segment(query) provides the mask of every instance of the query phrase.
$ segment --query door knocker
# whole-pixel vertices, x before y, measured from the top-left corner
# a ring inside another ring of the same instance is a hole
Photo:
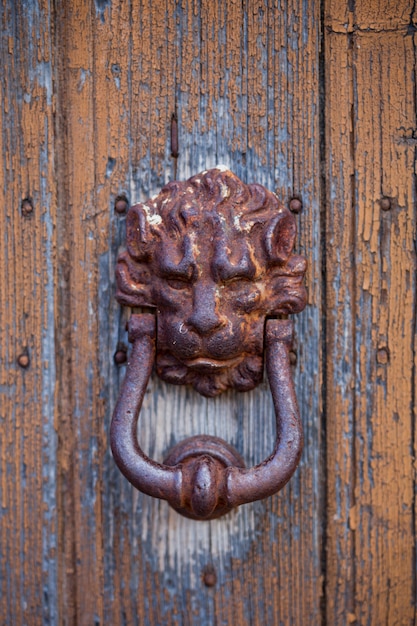
[[[295,217],[270,191],[258,184],[246,185],[227,169],[220,167],[199,174],[184,182],[169,182],[154,199],[131,207],[127,216],[127,249],[119,256],[117,264],[117,300],[130,307],[154,307],[155,313],[132,314],[128,324],[129,340],[133,346],[111,426],[111,445],[115,461],[126,478],[139,490],[154,497],[165,499],[180,513],[193,519],[206,520],[219,517],[238,505],[267,497],[279,491],[287,482],[297,467],[303,444],[302,429],[290,369],[289,356],[294,324],[285,316],[302,311],[307,301],[303,284],[306,262],[304,258],[292,254],[296,233]],[[267,372],[275,409],[277,437],[272,456],[248,470],[237,451],[224,440],[208,436],[191,437],[175,445],[162,465],[147,457],[140,448],[136,433],[139,414],[147,384],[155,361],[157,374],[164,380],[174,384],[190,384],[204,396],[214,396],[229,388],[244,391],[252,389],[262,380],[264,347]]]

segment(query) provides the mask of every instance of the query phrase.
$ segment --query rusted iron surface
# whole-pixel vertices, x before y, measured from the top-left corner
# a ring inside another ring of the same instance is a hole
[[[141,491],[167,500],[181,513],[195,519],[211,519],[222,515],[237,505],[266,497],[282,488],[296,468],[302,448],[302,434],[290,370],[292,323],[288,320],[268,320],[265,335],[266,361],[277,421],[277,444],[270,458],[250,470],[246,470],[238,453],[222,440],[209,437],[194,437],[176,446],[162,465],[147,458],[139,448],[136,438],[136,424],[155,355],[155,327],[157,323],[156,368],[161,378],[175,384],[191,384],[203,395],[214,396],[231,387],[242,391],[252,389],[262,378],[265,321],[267,316],[299,312],[305,307],[306,295],[302,282],[306,266],[305,258],[292,254],[296,231],[294,217],[273,194],[260,185],[245,185],[228,170],[217,168],[192,177],[189,181],[168,183],[157,197],[130,209],[127,218],[127,249],[119,258],[117,266],[118,300],[125,305],[155,307],[157,314],[132,315],[129,325],[129,339],[134,345],[127,372],[113,419],[111,437],[114,457],[123,473]]]
[[[296,222],[290,211],[280,203],[276,196],[260,185],[246,185],[228,170],[214,169],[197,175],[185,182],[170,182],[156,198],[130,208],[127,218],[127,250],[119,258],[117,266],[117,299],[123,304],[134,307],[151,306],[157,309],[158,339],[156,363],[159,376],[172,384],[191,384],[203,395],[214,396],[230,387],[243,391],[252,389],[262,378],[264,325],[266,316],[299,312],[305,307],[306,295],[302,282],[306,266],[304,257],[291,255],[296,234]]]

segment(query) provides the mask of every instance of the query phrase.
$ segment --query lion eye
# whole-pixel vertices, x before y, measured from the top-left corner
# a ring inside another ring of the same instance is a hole
[[[233,281],[229,286],[228,290],[235,307],[238,309],[249,312],[258,305],[260,298],[260,291],[250,281],[244,280],[237,281]]]
[[[184,280],[178,278],[176,279],[167,279],[167,283],[172,289],[179,290],[183,290],[189,287],[190,287],[190,283]]]

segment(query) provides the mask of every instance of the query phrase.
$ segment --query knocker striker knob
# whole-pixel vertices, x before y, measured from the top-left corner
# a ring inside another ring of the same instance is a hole
[[[155,198],[131,207],[127,215],[126,250],[119,256],[116,269],[117,297],[120,303],[132,307],[154,307],[155,314],[133,314],[128,325],[129,341],[134,344],[112,421],[110,439],[115,461],[128,480],[139,490],[154,497],[165,499],[180,513],[193,519],[206,520],[219,517],[238,505],[270,496],[282,488],[296,469],[301,454],[303,437],[291,373],[289,356],[293,330],[292,321],[285,318],[288,314],[300,312],[305,307],[306,297],[303,281],[306,259],[292,254],[296,233],[295,218],[273,194],[259,184],[244,185],[231,171],[219,167],[199,174],[184,182],[170,182]],[[172,384],[190,384],[201,394],[212,397],[229,388],[241,391],[253,389],[262,379],[264,360],[273,399],[277,428],[275,448],[270,457],[248,470],[237,451],[225,441],[205,435],[190,438],[176,444],[162,464],[150,459],[141,450],[136,434],[141,405],[154,364],[159,377]]]

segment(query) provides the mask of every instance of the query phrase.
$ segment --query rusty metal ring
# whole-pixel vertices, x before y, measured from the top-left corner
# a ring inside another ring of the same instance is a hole
[[[151,314],[133,314],[129,322],[129,339],[133,344],[126,375],[114,413],[110,433],[112,452],[119,469],[137,489],[151,496],[167,500],[177,511],[186,516],[198,520],[209,520],[223,515],[238,505],[268,497],[282,489],[295,471],[302,451],[303,435],[290,369],[289,353],[292,341],[293,325],[292,320],[272,319],[266,320],[265,333],[266,365],[276,416],[276,441],[274,450],[270,457],[251,469],[246,469],[240,456],[230,445],[220,439],[204,436],[191,438],[177,445],[162,465],[144,455],[137,440],[137,424],[143,399],[155,359],[155,317]]]

